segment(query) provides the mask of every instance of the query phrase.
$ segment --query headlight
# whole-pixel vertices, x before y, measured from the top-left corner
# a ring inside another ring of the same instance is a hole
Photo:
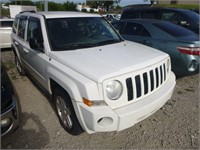
[[[106,89],[106,93],[108,98],[112,100],[116,100],[117,99],[121,96],[122,92],[122,86],[120,82],[115,80],[113,81],[111,81],[107,84]]]

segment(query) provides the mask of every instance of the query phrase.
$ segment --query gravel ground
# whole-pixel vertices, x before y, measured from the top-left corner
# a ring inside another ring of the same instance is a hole
[[[11,134],[1,139],[1,148],[4,149],[134,149],[138,148],[145,149],[199,149],[200,140],[199,135],[199,74],[180,78],[177,81],[176,87],[172,97],[165,105],[154,114],[148,118],[132,127],[123,131],[91,134],[84,133],[78,136],[73,136],[64,131],[58,121],[50,100],[37,86],[30,78],[19,76],[14,65],[12,51],[1,51],[1,59],[6,66],[10,77],[17,94],[19,106],[20,120],[19,128]]]

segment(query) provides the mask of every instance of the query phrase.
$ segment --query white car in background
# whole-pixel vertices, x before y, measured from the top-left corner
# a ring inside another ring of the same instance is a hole
[[[106,14],[102,16],[105,18],[110,22],[114,21],[115,20],[120,20],[121,16],[121,14]]]
[[[11,35],[12,31],[13,19],[5,18],[7,19],[0,19],[0,48],[11,48]]]

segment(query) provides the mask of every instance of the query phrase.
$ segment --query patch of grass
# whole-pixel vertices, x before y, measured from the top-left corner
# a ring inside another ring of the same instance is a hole
[[[190,4],[192,5],[188,5],[184,4],[186,5],[182,4],[156,4],[158,5],[154,5],[154,7],[164,7],[175,8],[188,9],[199,9],[199,5],[195,5],[194,3],[194,5]]]
[[[5,66],[7,70],[9,70],[15,68],[15,63],[14,65],[13,61],[9,60],[3,63]]]

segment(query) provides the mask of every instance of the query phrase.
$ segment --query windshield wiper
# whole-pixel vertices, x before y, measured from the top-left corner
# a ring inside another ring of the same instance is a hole
[[[84,43],[82,44],[78,44],[78,48],[87,48],[97,46],[97,44],[95,43]]]
[[[60,49],[65,50],[73,50],[81,48],[87,48],[97,46],[97,44],[91,43],[83,43],[79,44],[75,43],[70,43],[72,44],[63,44],[58,46]]]
[[[111,44],[121,42],[121,40],[111,39],[109,40],[102,41],[96,44],[99,46],[109,44]]]

